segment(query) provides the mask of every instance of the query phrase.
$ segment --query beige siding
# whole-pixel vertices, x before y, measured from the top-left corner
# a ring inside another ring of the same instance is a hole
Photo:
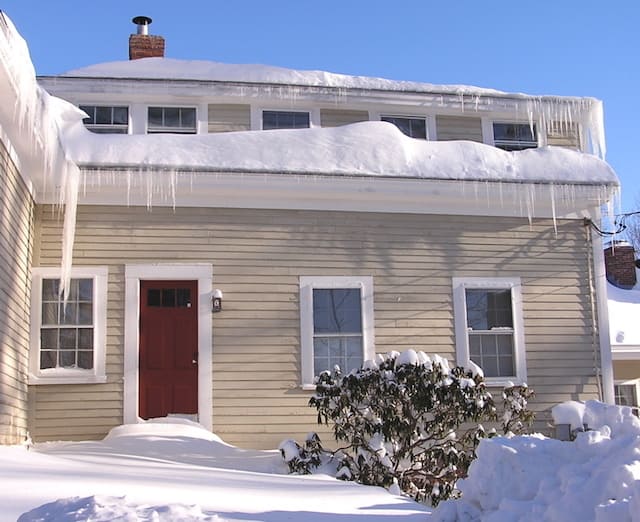
[[[568,123],[552,122],[551,128],[547,130],[547,145],[560,146],[571,148],[579,149],[580,145],[579,128],[577,124],[573,123]]]
[[[559,401],[597,397],[594,357],[598,357],[592,327],[587,261],[590,251],[581,221],[559,221],[557,235],[550,220],[529,222],[525,219],[331,212],[223,209],[152,208],[79,207],[74,259],[77,265],[109,265],[107,385],[62,386],[37,386],[35,398],[35,435],[38,439],[99,437],[122,418],[124,267],[126,263],[173,262],[212,262],[214,286],[224,291],[224,311],[213,316],[213,429],[228,442],[245,446],[274,448],[284,437],[301,437],[316,427],[314,411],[306,406],[311,393],[300,391],[299,282],[300,275],[373,275],[376,349],[380,352],[413,348],[436,352],[455,360],[451,276],[522,277],[528,381],[537,394],[533,407],[541,412],[537,428],[545,430],[549,408]],[[61,223],[48,210],[42,213],[41,265],[58,264]]]
[[[368,111],[334,109],[333,109],[321,109],[320,111],[321,127],[335,127],[358,122],[369,120],[369,116]]]
[[[476,117],[444,116],[438,115],[436,118],[437,141],[463,140],[479,142],[483,142],[481,119]]]
[[[30,267],[32,252],[33,218],[33,202],[15,166],[8,155],[4,146],[0,141],[0,404],[0,444],[13,444],[24,440],[27,430],[28,392],[27,381],[29,338],[29,313]]]
[[[211,133],[237,131],[243,131],[250,130],[251,126],[250,111],[250,105],[240,104],[208,104],[208,132]]]

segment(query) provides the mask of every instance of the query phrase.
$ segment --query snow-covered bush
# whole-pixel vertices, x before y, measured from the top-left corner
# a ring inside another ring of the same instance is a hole
[[[474,365],[467,369],[460,367],[450,368],[446,359],[409,350],[400,354],[396,352],[365,363],[363,368],[344,376],[337,367],[333,372],[324,372],[318,377],[316,393],[309,403],[318,410],[318,423],[333,423],[333,435],[341,447],[332,453],[336,461],[338,478],[387,487],[397,484],[401,490],[420,501],[429,500],[433,505],[453,495],[455,482],[466,475],[479,441],[489,436],[481,423],[499,420],[492,396],[486,389],[482,372]],[[531,418],[526,406],[527,389],[514,386],[505,392],[505,431],[518,430]],[[286,459],[292,472],[309,471],[309,453],[296,444],[299,457]],[[313,439],[316,452],[323,452],[319,439]]]
[[[285,440],[279,445],[279,449],[283,458],[292,474],[309,474],[314,469],[319,467],[322,462],[322,455],[327,453],[322,448],[320,439],[316,433],[309,433],[302,447],[295,440],[289,439]]]

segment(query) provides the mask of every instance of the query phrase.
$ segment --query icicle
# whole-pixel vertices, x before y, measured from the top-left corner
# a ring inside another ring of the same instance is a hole
[[[552,182],[549,186],[551,204],[552,212],[552,217],[555,237],[557,238],[558,234],[557,224],[556,209],[555,188]]]

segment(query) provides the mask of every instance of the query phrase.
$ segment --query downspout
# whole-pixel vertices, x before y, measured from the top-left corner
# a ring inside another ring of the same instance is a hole
[[[606,273],[604,260],[602,238],[598,235],[593,235],[590,220],[585,220],[587,240],[591,245],[592,251],[588,259],[590,294],[592,307],[593,320],[594,354],[596,375],[600,391],[600,400],[609,404],[614,404],[614,390],[613,363],[609,331],[609,325],[608,304],[606,282]],[[599,344],[600,369],[597,364],[597,354]],[[599,211],[596,210],[595,215],[599,216]]]

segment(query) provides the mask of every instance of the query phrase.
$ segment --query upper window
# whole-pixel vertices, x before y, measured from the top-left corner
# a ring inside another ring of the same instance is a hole
[[[148,107],[148,133],[196,133],[196,109],[187,107]]]
[[[128,126],[129,116],[128,107],[124,106],[108,106],[80,105],[79,108],[85,112],[89,117],[82,119],[87,129],[95,133],[111,133],[124,134],[128,133]]]
[[[277,111],[265,110],[262,114],[262,126],[263,130],[280,129],[310,128],[310,117],[309,112],[291,111]]]
[[[512,380],[525,383],[526,378],[524,344],[524,338],[522,330],[522,312],[520,282],[518,278],[485,279],[479,278],[453,278],[454,310],[456,329],[456,344],[458,364],[465,366],[470,360],[481,367],[488,382],[502,384]]]
[[[302,369],[302,386],[312,386],[315,377],[323,371],[331,370],[337,365],[344,374],[360,367],[365,360],[373,358],[374,354],[373,335],[373,304],[372,277],[300,277],[300,284]]]
[[[413,138],[422,139],[426,139],[427,135],[426,132],[426,122],[425,118],[400,117],[392,116],[381,116],[381,121],[384,121],[392,123],[402,131],[406,135]]]
[[[530,148],[536,148],[538,145],[536,128],[528,123],[497,123],[493,123],[494,143],[496,147],[509,151],[515,151]]]
[[[105,346],[106,298],[107,270],[103,267],[82,269],[73,269],[66,303],[60,293],[59,270],[50,268],[34,268],[34,278],[32,288],[32,306],[31,373],[30,384],[49,383],[105,382],[105,365],[104,360]]]

